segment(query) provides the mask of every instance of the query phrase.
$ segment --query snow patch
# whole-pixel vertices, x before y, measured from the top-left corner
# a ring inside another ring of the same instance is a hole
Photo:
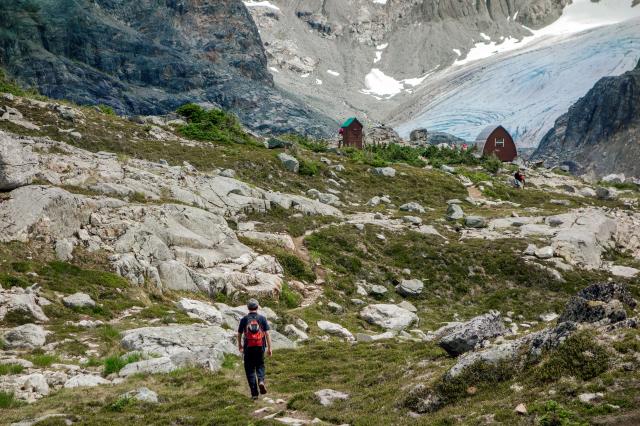
[[[278,11],[280,11],[280,8],[268,1],[260,1],[248,0],[243,2],[246,7],[263,7]]]
[[[462,54],[461,50],[459,49],[452,49],[454,53],[456,53],[457,56],[461,56]]]
[[[385,75],[379,68],[373,68],[365,78],[365,88],[362,92],[367,94],[392,97],[396,95],[402,91],[404,87],[402,83],[392,77]]]
[[[275,73],[279,73],[279,70],[277,68],[273,67],[269,67],[269,71],[270,70]]]
[[[338,76],[341,74],[337,72],[332,70],[327,70],[327,73],[333,76]]]
[[[382,52],[378,51],[375,53],[374,63],[376,63],[380,61],[382,57]]]
[[[423,76],[421,77],[405,79],[399,81],[392,77],[385,75],[380,69],[376,68],[372,69],[370,73],[365,78],[365,89],[361,90],[361,93],[367,94],[372,96],[378,100],[389,99],[402,92],[413,93],[413,91],[405,86],[415,87],[423,83],[425,79],[433,73],[437,67],[436,67]]]
[[[491,41],[491,38],[487,35],[485,33],[481,32],[480,35],[483,39],[487,41]]]
[[[322,85],[323,83],[321,79],[316,79],[316,81],[315,81],[317,85]]]
[[[377,45],[376,48],[378,50],[383,50],[387,48],[389,44],[390,43],[383,43],[385,44]]]
[[[308,78],[310,74],[308,73],[304,73],[306,74],[303,74],[299,77],[304,78]]]
[[[372,3],[384,5],[387,3],[387,0],[371,0],[374,2]]]

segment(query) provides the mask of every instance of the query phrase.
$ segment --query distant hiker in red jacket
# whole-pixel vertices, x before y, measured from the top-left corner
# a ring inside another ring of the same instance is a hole
[[[244,354],[244,367],[253,400],[257,400],[260,392],[260,394],[266,394],[264,356],[265,352],[272,357],[272,349],[271,340],[269,332],[270,328],[266,318],[257,313],[259,306],[258,301],[254,299],[250,299],[247,303],[247,307],[249,312],[239,323],[237,339],[239,351]]]

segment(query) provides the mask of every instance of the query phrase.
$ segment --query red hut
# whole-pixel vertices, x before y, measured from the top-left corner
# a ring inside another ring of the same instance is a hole
[[[354,147],[359,149],[363,149],[363,125],[358,121],[356,117],[351,117],[345,121],[342,125],[340,129],[340,133],[342,136],[342,147]]]
[[[476,148],[476,157],[495,155],[503,162],[511,162],[517,158],[517,149],[512,137],[506,129],[500,125],[492,125],[485,128],[478,136],[475,142]]]

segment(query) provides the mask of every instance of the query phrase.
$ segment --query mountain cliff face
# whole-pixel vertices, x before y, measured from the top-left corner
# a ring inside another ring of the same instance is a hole
[[[409,97],[414,89],[430,73],[447,68],[456,61],[462,59],[479,43],[491,42],[498,44],[506,40],[518,40],[532,34],[528,28],[538,28],[557,19],[569,0],[497,0],[487,1],[465,0],[390,0],[382,1],[360,0],[284,0],[258,1],[245,1],[257,24],[266,49],[268,60],[277,86],[303,97],[307,102],[333,116],[350,116],[356,110],[363,119],[373,121],[385,121],[391,111]]]
[[[607,77],[599,81],[589,93],[570,108],[568,112],[557,120],[553,129],[549,131],[534,154],[533,159],[544,159],[549,165],[570,164],[576,172],[592,174],[598,176],[616,172],[620,172],[634,176],[640,176],[640,165],[637,160],[640,156],[640,61],[634,70],[617,77]]]
[[[45,95],[56,98],[66,98],[82,104],[108,104],[121,113],[154,114],[167,112],[188,101],[196,101],[214,103],[236,112],[247,125],[256,130],[280,132],[294,131],[322,136],[331,126],[329,122],[296,101],[281,94],[274,87],[271,75],[267,70],[267,61],[257,29],[241,0],[168,0],[160,2],[153,0],[128,1],[122,0],[23,0],[14,2],[3,2],[0,6],[0,61],[9,73],[25,84],[36,87]]]

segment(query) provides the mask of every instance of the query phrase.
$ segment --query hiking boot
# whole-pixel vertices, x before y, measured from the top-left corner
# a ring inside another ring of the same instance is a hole
[[[253,401],[257,401],[259,398],[259,396],[257,395],[252,395],[251,398]]]
[[[266,386],[265,386],[264,382],[260,382],[258,386],[259,386],[260,392],[262,394],[266,394],[267,392]]]

